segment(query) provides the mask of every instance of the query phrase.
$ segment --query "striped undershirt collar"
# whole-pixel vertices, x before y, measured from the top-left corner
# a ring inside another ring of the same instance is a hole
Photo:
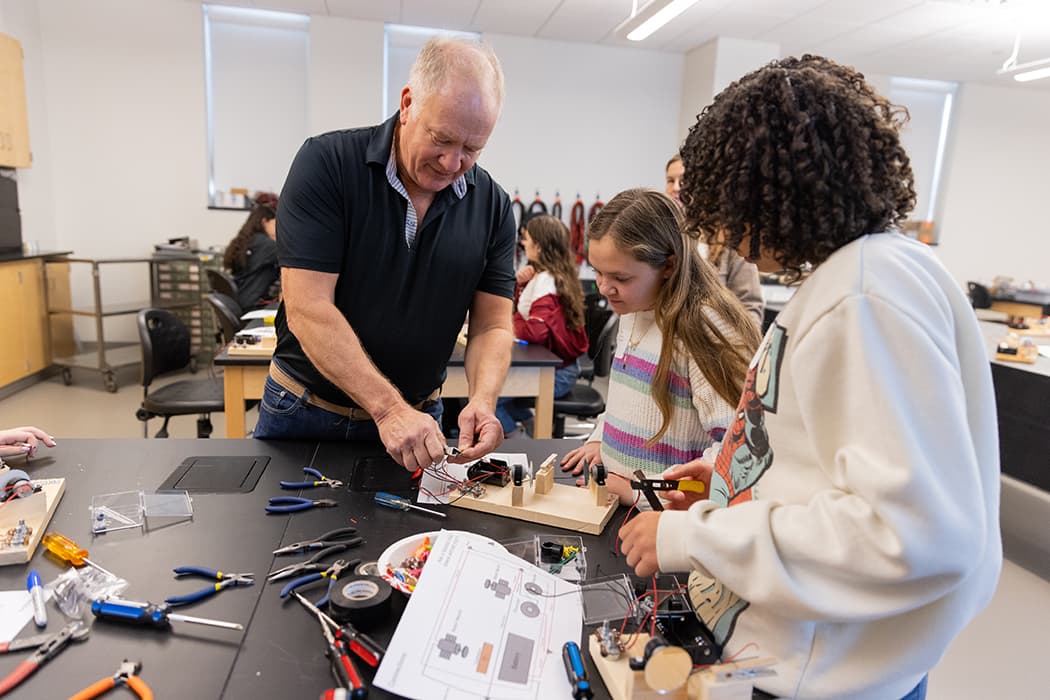
[[[416,211],[404,185],[397,174],[396,151],[396,142],[398,131],[395,130],[392,140],[388,160],[386,166],[386,175],[389,185],[407,201],[407,210],[404,233],[406,244],[411,250],[416,237],[418,223]],[[456,197],[461,200],[465,196],[467,188],[465,175],[462,175],[452,183],[452,190]]]

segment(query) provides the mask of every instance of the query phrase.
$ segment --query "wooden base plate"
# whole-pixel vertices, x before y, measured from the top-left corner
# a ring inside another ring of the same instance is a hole
[[[17,498],[6,503],[0,510],[0,531],[5,533],[9,529],[17,526],[19,520],[25,520],[26,525],[32,528],[32,532],[28,540],[24,545],[16,547],[0,547],[0,565],[23,564],[29,561],[38,546],[64,492],[65,478],[53,479],[34,479],[33,483],[42,486],[42,491],[25,498]]]
[[[520,507],[511,504],[513,486],[500,487],[488,484],[484,497],[478,498],[468,495],[453,501],[451,505],[458,507],[595,535],[600,534],[617,508],[619,502],[614,495],[604,506],[595,505],[593,495],[589,489],[555,483],[548,494],[535,494],[531,484],[524,485],[523,503]]]

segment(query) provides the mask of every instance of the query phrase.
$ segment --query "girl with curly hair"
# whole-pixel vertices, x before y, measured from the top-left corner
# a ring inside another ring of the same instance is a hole
[[[554,398],[561,398],[571,391],[579,376],[578,358],[588,350],[588,339],[584,322],[584,300],[576,265],[569,247],[569,231],[559,218],[548,215],[537,215],[530,217],[522,227],[522,242],[528,263],[517,272],[517,299],[513,316],[514,332],[517,339],[544,346],[560,358],[564,364],[555,369]],[[495,415],[500,421],[506,437],[516,437],[516,422],[528,420],[532,415],[533,399],[507,397],[498,400]]]
[[[276,194],[264,192],[256,194],[252,210],[238,233],[226,248],[222,265],[232,272],[238,289],[238,303],[244,310],[267,304],[277,298],[280,292],[280,271],[277,258],[276,235],[276,213],[278,198]]]
[[[925,698],[926,677],[957,633],[990,602],[1003,558],[999,528],[999,459],[994,395],[984,340],[966,296],[928,247],[899,233],[897,227],[914,205],[913,174],[897,133],[907,114],[874,92],[857,71],[808,54],[774,62],[734,82],[703,110],[685,142],[683,200],[689,217],[708,238],[724,231],[726,243],[766,269],[815,267],[771,326],[748,369],[739,408],[713,465],[696,462],[671,471],[669,478],[707,476],[711,487],[702,499],[673,498],[671,511],[642,514],[621,530],[622,548],[639,575],[692,569],[688,588],[696,609],[729,656],[755,644],[758,655],[777,657],[776,675],[755,682],[769,697],[874,699]]]
[[[588,230],[588,255],[599,289],[621,319],[604,415],[586,444],[564,456],[563,468],[578,474],[586,464],[602,463],[609,472],[631,477],[639,468],[655,479],[672,465],[690,462],[721,439],[733,416],[733,406],[740,393],[746,364],[759,342],[758,330],[744,308],[720,282],[714,270],[699,257],[695,236],[684,229],[679,206],[663,193],[635,188],[616,195],[595,217]],[[627,480],[618,478],[607,481],[609,490],[629,504],[635,499]]]

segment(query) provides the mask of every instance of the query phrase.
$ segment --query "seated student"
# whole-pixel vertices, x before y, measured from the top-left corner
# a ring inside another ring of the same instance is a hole
[[[48,447],[53,447],[57,444],[53,437],[38,428],[31,426],[0,430],[0,458],[11,458],[25,455],[30,457],[35,456],[38,447],[41,443]]]
[[[725,246],[721,237],[715,236],[710,242],[702,240],[698,243],[701,256],[715,268],[721,281],[741,302],[754,319],[758,327],[762,328],[765,303],[761,288],[758,268],[740,255],[734,250]],[[666,164],[665,192],[681,204],[681,185],[685,172],[681,155],[676,154]]]
[[[278,196],[272,193],[256,193],[254,205],[247,219],[224,253],[223,265],[233,273],[238,289],[238,302],[244,310],[266,305],[280,296],[280,270],[277,257],[276,236],[276,215]]]
[[[689,233],[682,225],[680,207],[664,194],[635,188],[618,194],[597,214],[588,231],[590,263],[595,270],[599,290],[621,317],[605,411],[588,442],[562,459],[563,469],[581,473],[584,459],[590,465],[600,461],[608,471],[630,477],[637,468],[656,478],[670,466],[699,458],[706,449],[721,439],[734,416],[733,404],[739,395],[746,366],[759,341],[758,330],[742,306],[719,281],[713,268],[699,257],[693,228]],[[627,503],[635,500],[625,479],[609,478],[608,489]]]
[[[518,339],[545,346],[565,363],[555,370],[554,397],[561,398],[571,390],[579,375],[578,357],[588,350],[588,338],[585,327],[584,300],[576,266],[569,248],[569,231],[559,219],[548,215],[538,215],[528,219],[522,229],[522,239],[528,263],[517,272],[518,297],[513,317],[515,335]],[[531,417],[534,400],[526,398],[501,398],[497,403],[496,414],[507,438],[516,436],[516,421],[525,421]]]
[[[667,478],[708,476],[711,496],[693,503],[676,493],[671,511],[641,514],[621,529],[622,549],[638,575],[692,569],[688,588],[698,612],[730,656],[755,645],[754,655],[777,657],[776,675],[755,681],[764,692],[794,698],[923,699],[927,675],[952,639],[992,599],[1003,557],[999,529],[999,460],[995,400],[984,339],[966,296],[928,247],[896,231],[915,203],[912,170],[898,133],[908,114],[873,91],[857,71],[808,54],[773,62],[730,85],[701,114],[682,148],[686,169],[683,197],[689,217],[708,235],[726,231],[726,243],[766,269],[815,268],[778,316],[751,363],[734,422],[713,465],[694,462],[668,472]]]

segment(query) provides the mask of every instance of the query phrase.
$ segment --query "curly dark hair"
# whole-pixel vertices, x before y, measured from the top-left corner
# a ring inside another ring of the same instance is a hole
[[[844,245],[864,235],[895,228],[914,207],[916,198],[909,158],[899,140],[899,129],[908,119],[907,109],[894,105],[873,90],[858,71],[823,57],[808,54],[775,61],[729,85],[700,113],[681,150],[685,169],[681,196],[689,220],[709,242],[724,232],[726,245],[734,250],[748,236],[749,258],[757,259],[762,248],[787,270],[798,270],[804,263],[819,264]]]

